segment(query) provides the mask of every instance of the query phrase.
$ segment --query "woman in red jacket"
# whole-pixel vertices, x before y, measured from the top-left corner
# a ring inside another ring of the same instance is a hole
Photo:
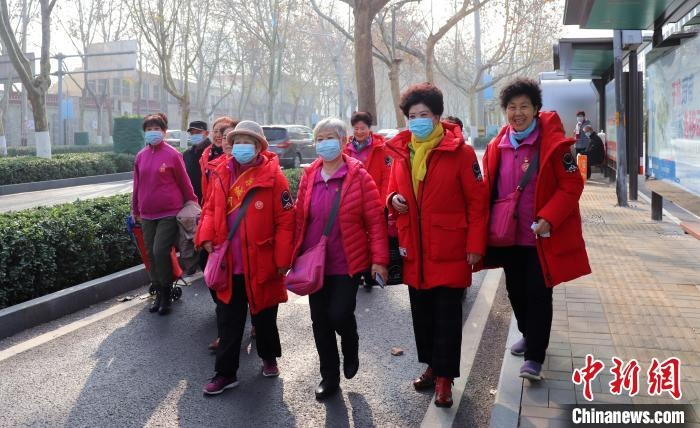
[[[209,194],[210,176],[212,172],[222,160],[223,150],[223,135],[226,128],[233,128],[238,124],[238,120],[225,116],[217,118],[213,123],[212,128],[213,141],[211,145],[204,150],[199,160],[201,172],[201,181],[202,201],[201,205],[204,206]]]
[[[373,133],[371,130],[373,119],[370,113],[361,111],[357,111],[352,113],[350,121],[354,133],[349,137],[344,149],[344,153],[360,161],[367,170],[377,186],[380,193],[380,198],[383,202],[386,197],[391,167],[391,157],[387,156],[384,138],[381,135]],[[372,285],[376,285],[376,281],[371,277],[370,272],[363,273],[365,291],[372,291]]]
[[[465,143],[459,126],[440,120],[443,110],[443,95],[438,88],[427,82],[409,87],[402,95],[400,107],[409,120],[407,128],[387,143],[393,161],[387,202],[391,215],[396,218],[399,237],[399,249],[403,259],[404,282],[408,285],[414,331],[419,361],[429,365],[424,373],[412,383],[416,390],[435,388],[437,406],[449,408],[452,404],[451,386],[454,378],[459,376],[462,322],[462,295],[470,284],[473,267],[479,262],[485,250],[485,236],[487,216],[487,194],[474,150]]]
[[[508,123],[488,145],[483,161],[485,177],[493,200],[504,198],[519,188],[522,178],[531,167],[537,168],[520,192],[514,236],[507,242],[500,241],[497,247],[490,245],[486,262],[487,266],[500,266],[504,268],[508,294],[522,338],[510,348],[513,355],[524,356],[525,361],[520,370],[520,376],[532,380],[540,380],[542,367],[549,341],[552,318],[552,286],[591,273],[583,238],[578,202],[583,189],[583,182],[570,149],[573,140],[566,137],[561,121],[557,113],[540,111],[542,104],[541,90],[536,82],[530,79],[518,78],[500,91],[500,103],[507,116]]]
[[[341,153],[341,142],[346,140],[345,124],[339,119],[329,118],[318,122],[313,134],[317,153],[320,157],[305,170],[300,182],[297,200],[295,244],[293,254],[297,256],[317,244],[320,240],[329,217],[336,194],[340,191],[340,203],[337,216],[328,236],[323,289],[309,296],[314,338],[319,356],[322,380],[315,391],[316,399],[323,399],[333,394],[338,390],[340,378],[339,357],[336,341],[336,333],[340,335],[343,358],[343,372],[347,379],[354,378],[359,366],[359,340],[354,312],[360,273],[367,271],[386,279],[388,258],[387,233],[382,204],[376,184],[360,162]]]
[[[275,358],[281,357],[281,346],[276,321],[279,303],[286,302],[287,296],[282,274],[291,266],[291,243],[294,236],[294,208],[287,181],[280,169],[277,156],[267,151],[268,144],[260,126],[253,121],[242,121],[226,137],[233,142],[232,156],[218,166],[211,175],[211,190],[200,220],[196,243],[211,253],[216,245],[229,245],[228,257],[229,285],[217,293],[217,324],[220,330],[220,341],[216,354],[215,376],[203,388],[205,394],[217,394],[238,385],[237,374],[240,350],[248,306],[257,330],[256,345],[258,354],[262,360],[262,375],[267,377],[280,375]],[[252,192],[252,196],[239,225],[229,243],[225,242],[244,200]]]

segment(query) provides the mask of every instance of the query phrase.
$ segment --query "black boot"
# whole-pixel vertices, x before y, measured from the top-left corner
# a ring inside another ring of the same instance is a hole
[[[161,294],[159,289],[156,294],[156,296],[154,300],[149,308],[149,312],[154,313],[159,311],[161,304]]]
[[[339,380],[329,380],[323,379],[315,390],[315,395],[317,400],[322,400],[334,394],[338,391],[339,387]]]
[[[158,312],[161,315],[165,315],[169,314],[171,310],[172,298],[172,292],[171,294],[172,288],[168,287],[163,289],[162,290],[161,295],[162,295]]]

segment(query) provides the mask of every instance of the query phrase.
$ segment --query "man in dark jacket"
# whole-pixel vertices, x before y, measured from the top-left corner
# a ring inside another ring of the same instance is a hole
[[[206,122],[202,121],[191,121],[187,131],[190,135],[190,139],[192,146],[186,150],[183,154],[184,161],[186,170],[192,184],[192,186],[200,204],[202,203],[202,198],[201,179],[202,172],[200,167],[199,160],[205,148],[212,144],[208,137],[208,127]]]
[[[589,139],[584,154],[587,154],[587,178],[591,178],[592,166],[600,166],[604,164],[605,153],[604,144],[601,139],[593,130],[592,125],[587,125],[583,128],[585,136]]]

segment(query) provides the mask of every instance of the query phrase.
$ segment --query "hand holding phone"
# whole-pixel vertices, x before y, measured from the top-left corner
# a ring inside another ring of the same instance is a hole
[[[375,273],[374,279],[381,288],[384,288],[386,284],[383,278],[379,273]]]

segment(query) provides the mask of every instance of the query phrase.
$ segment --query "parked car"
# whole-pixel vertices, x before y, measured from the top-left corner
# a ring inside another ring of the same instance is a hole
[[[316,158],[315,148],[313,143],[312,130],[308,127],[301,125],[264,125],[263,131],[269,144],[269,150],[277,154],[280,160],[280,165],[285,168],[297,168],[304,164],[313,162]]]
[[[180,140],[183,134],[187,142],[188,137],[188,133],[184,131],[175,129],[170,129],[166,131],[165,138],[166,142],[176,147],[180,147]]]
[[[398,134],[400,130],[396,129],[382,129],[376,132],[376,133],[383,136],[386,140],[388,140],[392,138]]]

